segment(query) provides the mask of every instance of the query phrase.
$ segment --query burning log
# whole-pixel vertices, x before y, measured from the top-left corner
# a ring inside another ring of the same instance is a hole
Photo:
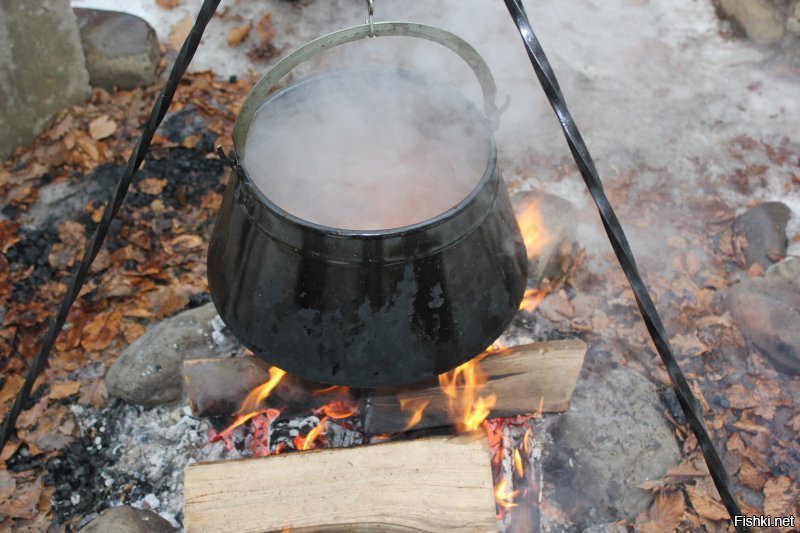
[[[480,362],[480,368],[487,380],[480,391],[481,398],[494,398],[494,405],[489,408],[488,418],[521,416],[538,412],[561,412],[567,409],[584,359],[586,344],[579,340],[560,340],[519,346],[491,352]],[[441,382],[411,388],[373,389],[363,401],[365,414],[364,429],[367,434],[395,433],[410,429],[424,429],[451,425],[454,414],[452,397],[470,397],[463,392],[470,384],[456,384],[453,390],[448,391]]]
[[[497,531],[496,509],[487,437],[471,434],[454,438],[438,437],[344,449],[310,451],[253,459],[190,465],[185,471],[184,490],[186,532],[213,531],[221,527],[230,532],[298,530],[363,531]]]
[[[228,417],[234,414],[251,391],[270,380],[270,365],[254,357],[226,359],[208,359],[186,360],[183,365],[184,383],[190,407],[194,416]],[[295,410],[312,410],[336,402],[341,402],[349,397],[349,390],[343,387],[328,387],[324,385],[308,382],[286,374],[270,393],[261,400],[264,409]]]

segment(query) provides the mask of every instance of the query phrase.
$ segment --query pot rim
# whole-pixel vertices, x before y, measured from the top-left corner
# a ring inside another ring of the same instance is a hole
[[[454,206],[434,217],[412,224],[395,228],[372,230],[345,229],[322,225],[306,220],[283,209],[266,196],[251,178],[242,161],[245,150],[238,150],[238,144],[246,148],[246,138],[250,128],[233,136],[233,143],[238,159],[235,170],[240,179],[240,184],[244,186],[273,214],[288,223],[327,237],[365,240],[400,237],[429,230],[449,221],[475,203],[494,176],[497,165],[497,151],[495,138],[488,118],[479,110],[475,104],[460,91],[448,84],[405,69],[393,67],[362,67],[327,71],[306,77],[271,95],[257,108],[256,113],[265,105],[283,95],[304,85],[329,76],[342,76],[350,72],[367,70],[386,73],[392,72],[412,81],[437,86],[438,90],[447,91],[462,101],[467,112],[471,113],[483,130],[489,149],[486,169],[470,193]]]

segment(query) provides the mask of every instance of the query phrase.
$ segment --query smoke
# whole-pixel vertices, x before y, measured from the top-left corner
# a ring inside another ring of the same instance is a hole
[[[433,218],[457,205],[475,189],[487,167],[491,148],[487,127],[464,98],[445,86],[430,83],[421,78],[402,75],[395,69],[350,69],[312,78],[276,96],[258,111],[248,132],[244,156],[244,165],[252,179],[267,197],[289,213],[320,225],[353,230],[377,230],[401,227]]]

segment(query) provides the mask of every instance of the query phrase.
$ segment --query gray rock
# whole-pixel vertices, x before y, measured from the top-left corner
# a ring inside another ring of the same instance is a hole
[[[720,0],[720,7],[721,11],[739,25],[750,39],[758,44],[769,45],[779,43],[784,34],[785,20],[780,10],[774,6],[767,0]]]
[[[800,258],[790,258],[770,268],[764,278],[750,278],[737,285],[726,298],[725,304],[746,338],[770,360],[777,370],[792,375],[800,375]]]
[[[773,257],[783,257],[787,249],[788,241],[786,235],[786,227],[791,214],[790,208],[781,202],[766,202],[750,209],[735,219],[734,226],[735,235],[744,237],[746,243],[743,252],[748,267],[756,263],[761,264],[765,269],[774,263]]]
[[[544,277],[552,279],[559,274],[562,247],[566,246],[570,251],[575,240],[575,223],[577,219],[577,210],[572,203],[560,197],[535,190],[516,193],[512,198],[512,205],[521,225],[525,225],[525,212],[528,207],[532,206],[539,211],[540,223],[546,231],[546,236],[539,242],[533,244],[538,247],[535,257],[529,260],[528,287],[537,287]]]
[[[75,13],[77,17],[91,85],[109,90],[115,86],[125,89],[149,86],[154,82],[156,70],[161,56],[155,30],[144,20],[131,14],[104,10],[75,8]]]
[[[149,407],[180,399],[182,391],[181,365],[183,360],[188,359],[230,356],[240,349],[238,343],[222,332],[223,326],[212,303],[183,312],[153,326],[126,348],[110,368],[105,378],[107,388],[110,395],[141,405]]]
[[[76,20],[70,8],[70,0],[10,0],[0,3],[0,160],[6,159],[17,146],[30,143],[35,136],[43,131],[54,114],[64,108],[85,102],[90,96],[89,78],[85,66]]]
[[[83,533],[172,533],[177,531],[168,521],[151,511],[124,506],[109,508],[79,531]]]
[[[789,13],[786,24],[786,29],[787,31],[800,36],[800,0],[796,0],[789,10]]]
[[[680,461],[681,455],[669,423],[662,414],[663,408],[654,385],[643,376],[629,369],[618,368],[590,378],[582,377],[577,386],[568,411],[549,426],[548,431],[552,444],[546,447],[543,462],[545,497],[572,520],[572,527],[578,529],[634,517],[650,503],[651,495],[637,486],[645,481],[659,478]]]

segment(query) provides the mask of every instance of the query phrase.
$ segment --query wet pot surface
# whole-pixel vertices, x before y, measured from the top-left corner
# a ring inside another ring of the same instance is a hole
[[[360,387],[410,384],[443,373],[479,354],[503,332],[515,315],[525,287],[527,262],[524,247],[496,161],[492,132],[482,114],[458,92],[442,84],[395,69],[359,70],[360,81],[381,91],[390,85],[405,95],[416,94],[429,118],[442,114],[446,128],[430,128],[434,121],[411,117],[409,124],[425,128],[423,146],[444,150],[452,163],[453,176],[440,176],[451,167],[436,165],[435,156],[419,157],[438,172],[411,183],[415,174],[376,173],[374,163],[330,170],[323,176],[309,176],[306,171],[325,159],[306,154],[305,168],[293,169],[291,164],[269,165],[283,154],[275,150],[261,165],[251,162],[266,151],[243,132],[233,143],[244,161],[231,174],[209,248],[208,275],[212,298],[223,319],[237,337],[258,356],[295,375],[319,382]],[[314,107],[313,93],[322,86],[329,97],[353,72],[344,71],[311,77],[267,99],[260,113],[289,108],[300,101]],[[338,180],[349,179],[360,169],[378,199],[363,198],[362,181],[350,182],[351,192],[337,190]],[[330,189],[316,199],[330,199],[333,205],[310,208],[312,194],[324,184]],[[327,136],[299,135],[319,147],[326,138],[339,143],[353,127],[342,134]],[[451,136],[470,137],[465,144],[453,148]],[[280,124],[280,113],[270,117],[272,124]]]

